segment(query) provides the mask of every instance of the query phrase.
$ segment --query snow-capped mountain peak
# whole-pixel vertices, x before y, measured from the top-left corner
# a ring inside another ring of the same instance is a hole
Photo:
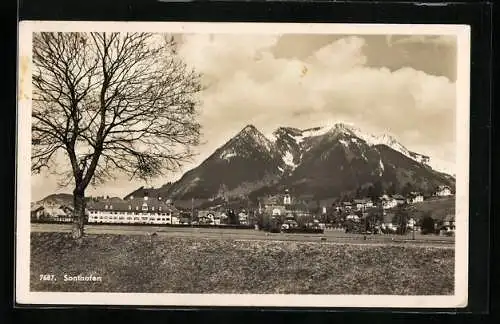
[[[240,133],[252,133],[259,132],[255,126],[250,124],[248,125],[247,125],[242,129]]]
[[[258,151],[266,154],[267,155],[271,155],[275,153],[274,143],[260,132],[254,125],[247,125],[223,146],[219,148],[217,153],[219,158],[226,161],[229,161],[235,157],[252,153],[246,151]]]
[[[267,151],[272,151],[273,149],[273,142],[268,138],[261,133],[255,126],[251,125],[247,125],[232,139],[234,140],[238,140],[242,138],[249,139],[250,139],[256,144],[261,145],[266,148]]]
[[[385,133],[380,135],[375,135],[363,132],[358,128],[349,125],[341,124],[341,128],[345,129],[352,134],[362,140],[367,144],[371,146],[378,145],[385,145],[396,151],[397,151],[410,158],[420,163],[425,164],[429,162],[430,158],[426,156],[410,151],[393,137]]]
[[[361,138],[370,145],[385,145],[420,163],[428,165],[430,159],[429,157],[421,154],[410,151],[393,137],[387,134],[383,134],[379,136],[368,134],[360,134],[362,133],[356,135]]]
[[[315,127],[301,130],[296,128],[288,127],[280,127],[272,134],[272,142],[276,143],[279,141],[283,142],[283,138],[286,137],[288,142],[292,140],[295,144],[287,143],[286,146],[301,146],[305,139],[326,135],[328,134],[337,135],[341,134],[348,137],[358,138],[370,146],[381,145],[385,145],[409,158],[422,164],[429,165],[430,161],[430,157],[413,152],[409,150],[392,136],[386,133],[378,135],[375,135],[361,131],[359,128],[347,123],[334,123],[336,124],[320,127]],[[289,154],[285,160],[290,161],[290,156]],[[290,150],[284,150],[283,154],[287,151],[290,155]],[[284,146],[282,142],[280,146]],[[291,165],[291,163],[287,163],[286,164]]]

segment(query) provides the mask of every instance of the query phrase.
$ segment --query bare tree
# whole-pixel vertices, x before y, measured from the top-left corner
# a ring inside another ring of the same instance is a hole
[[[97,184],[113,178],[118,174],[126,174],[133,178],[148,179],[179,167],[192,156],[191,147],[199,144],[200,126],[196,121],[197,94],[201,91],[200,76],[185,65],[175,53],[176,45],[173,39],[163,35],[143,33],[38,33],[33,35],[33,51],[32,172],[39,173],[43,168],[59,172],[63,166],[55,162],[63,158],[68,167],[64,175],[73,182],[74,215],[73,238],[80,238],[83,234],[85,214],[85,191],[89,184]]]

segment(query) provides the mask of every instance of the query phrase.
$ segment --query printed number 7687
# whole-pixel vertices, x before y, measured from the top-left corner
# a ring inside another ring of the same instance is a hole
[[[42,274],[41,273],[39,281],[40,280],[41,281],[54,281],[55,279],[55,275],[51,274]]]

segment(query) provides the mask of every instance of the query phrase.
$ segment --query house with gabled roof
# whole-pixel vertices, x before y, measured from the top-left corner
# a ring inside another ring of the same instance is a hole
[[[343,201],[342,203],[341,201],[340,207],[345,209],[349,210],[353,208],[353,203],[349,201]]]
[[[403,196],[399,194],[395,194],[397,195],[393,195],[392,198],[396,201],[397,205],[401,205],[406,203],[407,201],[407,199]]]
[[[382,204],[382,208],[385,209],[389,209],[394,208],[398,205],[398,201],[395,198],[385,195],[379,198]]]
[[[452,195],[452,192],[450,187],[445,185],[440,185],[442,186],[439,186],[435,194],[437,196],[442,196],[440,197],[448,196]]]
[[[421,193],[417,192],[411,192],[408,196],[407,202],[411,204],[423,202],[424,201],[424,197]]]
[[[361,199],[354,199],[353,203],[357,210],[360,210],[373,207],[373,201],[369,198],[365,198]]]
[[[35,219],[38,220],[44,217],[44,212],[45,208],[42,206],[37,206],[31,210],[31,219]]]

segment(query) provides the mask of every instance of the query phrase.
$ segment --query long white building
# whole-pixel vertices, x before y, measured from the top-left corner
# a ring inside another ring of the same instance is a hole
[[[112,199],[106,199],[87,203],[88,223],[116,223],[131,224],[135,223],[150,224],[179,224],[179,212],[168,200],[164,200],[160,198],[151,198],[147,197],[141,198],[130,198],[126,200]]]

